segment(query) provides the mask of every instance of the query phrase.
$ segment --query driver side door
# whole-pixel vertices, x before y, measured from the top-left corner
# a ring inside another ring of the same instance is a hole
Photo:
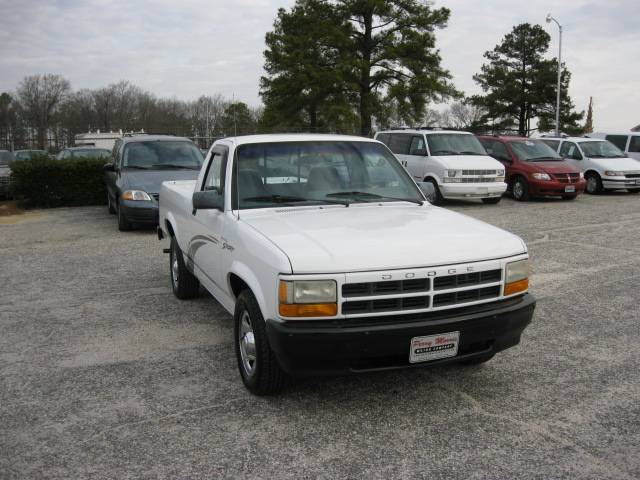
[[[188,255],[195,265],[195,272],[199,279],[208,287],[217,291],[221,291],[220,257],[223,251],[224,242],[223,238],[224,222],[225,215],[224,210],[211,209],[192,210],[192,229],[189,233],[190,237],[188,251]],[[224,199],[225,185],[225,176],[228,153],[228,149],[222,145],[211,150],[206,172],[198,191],[216,190]]]

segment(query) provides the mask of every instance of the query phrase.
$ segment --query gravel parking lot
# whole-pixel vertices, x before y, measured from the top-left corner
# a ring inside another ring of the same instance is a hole
[[[153,231],[118,233],[115,220],[103,207],[47,210],[0,218],[0,478],[363,478],[561,478],[636,479],[640,477],[640,226],[640,196],[612,194],[599,197],[583,197],[573,202],[547,201],[519,204],[505,198],[500,205],[456,204],[449,207],[515,232],[527,241],[533,261],[532,291],[539,300],[533,324],[526,330],[521,344],[480,367],[446,367],[303,381],[275,397],[255,398],[246,391],[239,378],[233,351],[231,318],[209,295],[182,303],[170,293],[167,258]]]

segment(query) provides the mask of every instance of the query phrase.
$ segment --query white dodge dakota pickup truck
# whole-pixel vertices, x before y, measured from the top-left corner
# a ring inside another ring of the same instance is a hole
[[[288,378],[309,375],[357,372],[448,363],[481,363],[517,343],[532,318],[536,300],[528,293],[529,262],[526,246],[519,237],[479,221],[429,204],[414,181],[384,144],[367,138],[330,135],[264,135],[221,139],[211,146],[197,181],[167,181],[161,187],[159,238],[170,238],[170,277],[174,294],[181,299],[196,297],[202,284],[235,319],[234,340],[239,370],[245,386],[255,394],[268,394],[280,390]]]

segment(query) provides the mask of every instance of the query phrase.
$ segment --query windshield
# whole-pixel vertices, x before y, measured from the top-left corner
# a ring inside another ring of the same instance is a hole
[[[608,141],[591,141],[587,142],[583,141],[584,142],[578,142],[585,156],[592,158],[623,158],[627,156],[624,153],[614,145]]]
[[[237,150],[237,160],[239,168],[238,191],[231,193],[235,209],[239,200],[241,209],[262,208],[278,206],[285,204],[292,205],[345,204],[364,202],[385,202],[402,200],[422,204],[424,199],[415,184],[387,148],[379,143],[342,141],[318,141],[314,142],[285,142],[242,145]]]
[[[479,141],[474,135],[468,134],[451,134],[443,133],[441,134],[428,134],[427,138],[430,154],[434,156],[449,155],[488,155]]]
[[[539,140],[513,140],[509,142],[512,149],[519,160],[524,161],[538,161],[545,160],[560,161],[562,159],[553,149],[543,142]]]
[[[78,149],[76,150],[70,150],[72,158],[84,157],[93,158],[105,158],[110,156],[110,151],[103,149]]]
[[[123,167],[143,169],[184,169],[199,170],[203,161],[203,157],[200,151],[193,143],[186,141],[146,141],[144,142],[133,142],[126,145],[123,158]]]
[[[9,162],[13,161],[13,156],[11,152],[7,151],[0,151],[0,165],[1,165],[5,166],[9,164]]]
[[[43,156],[47,156],[47,152],[43,150],[23,150],[25,151],[21,151],[15,152],[15,159],[18,160],[25,160],[29,159],[33,157]]]

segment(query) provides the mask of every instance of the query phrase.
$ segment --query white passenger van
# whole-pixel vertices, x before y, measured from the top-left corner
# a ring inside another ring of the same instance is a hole
[[[596,132],[587,135],[588,137],[602,139],[606,140],[612,143],[628,156],[637,160],[640,160],[640,132],[607,133],[600,132]]]
[[[472,133],[456,131],[423,129],[399,129],[377,132],[375,139],[387,145],[411,175],[416,182],[429,182],[435,187],[435,203],[441,203],[443,199],[480,199],[485,203],[497,204],[507,188],[505,181],[505,170],[502,164],[488,155],[478,139]]]
[[[542,141],[557,151],[564,160],[583,171],[587,182],[586,193],[597,194],[607,190],[625,189],[631,193],[640,193],[640,161],[626,156],[622,151],[609,141],[602,139],[582,137],[542,137]]]

